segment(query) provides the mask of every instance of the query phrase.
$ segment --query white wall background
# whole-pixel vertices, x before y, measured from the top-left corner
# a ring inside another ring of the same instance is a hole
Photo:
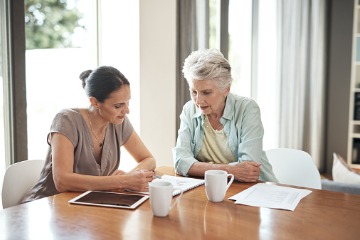
[[[140,0],[140,103],[140,135],[146,145],[153,154],[157,161],[157,166],[173,166],[172,153],[171,149],[175,146],[176,136],[175,98],[176,92],[175,87],[176,55],[176,0]]]

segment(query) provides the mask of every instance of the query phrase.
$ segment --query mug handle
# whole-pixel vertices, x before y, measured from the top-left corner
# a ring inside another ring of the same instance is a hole
[[[226,187],[226,192],[234,180],[234,175],[232,174],[227,174],[227,177],[231,176],[231,178],[228,183]]]
[[[173,207],[179,200],[182,196],[183,192],[184,191],[180,188],[175,188],[174,187],[173,192],[178,191],[180,191],[180,193],[174,201],[173,201],[172,205],[171,205],[169,210],[171,210]]]

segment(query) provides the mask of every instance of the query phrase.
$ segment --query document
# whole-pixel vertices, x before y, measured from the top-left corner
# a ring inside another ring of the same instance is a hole
[[[199,179],[186,177],[182,177],[167,175],[163,175],[160,179],[166,181],[171,182],[174,188],[182,189],[184,193],[185,192],[192,189],[204,184],[205,182],[205,180],[203,179]],[[173,193],[174,196],[180,194],[180,190],[178,190]]]
[[[229,198],[231,200],[235,200],[235,204],[240,204],[258,207],[264,207],[269,208],[282,209],[294,211],[301,199],[302,199],[312,192],[312,191],[306,189],[302,189],[294,188],[263,183],[259,183]]]
[[[178,176],[166,175],[164,175],[152,181],[165,181],[170,182],[173,186],[175,188],[180,189],[184,192],[188,191],[199,186],[203,185],[206,181],[203,179],[194,178]],[[173,196],[179,195],[181,192],[180,190],[176,190],[173,192]],[[147,191],[145,192],[139,192],[137,193],[149,195],[148,194],[150,193]],[[133,191],[129,190],[127,190],[131,192]]]

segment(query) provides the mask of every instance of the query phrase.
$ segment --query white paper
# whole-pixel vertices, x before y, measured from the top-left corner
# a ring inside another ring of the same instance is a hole
[[[186,177],[182,177],[169,175],[162,175],[164,176],[155,179],[152,181],[167,181],[171,183],[172,183],[173,187],[179,189],[183,190],[183,192],[185,192],[199,186],[204,184],[205,182],[205,180],[203,179],[199,179]],[[180,190],[176,190],[175,192],[174,190],[173,196],[175,196],[181,193],[181,191]],[[137,192],[137,193],[149,195],[149,191],[145,191],[147,192]],[[130,191],[132,190],[127,190]]]
[[[167,175],[163,175],[161,178],[161,179],[169,182],[172,183],[173,187],[179,189],[180,189],[184,192],[192,189],[204,184],[206,180],[202,179],[198,179],[186,177],[182,177]],[[180,194],[181,192],[180,190],[175,190],[173,196]]]
[[[263,183],[259,183],[229,198],[231,200],[235,200],[235,204],[240,204],[259,207],[282,209],[294,211],[300,200],[312,192],[311,190],[294,188],[281,186],[270,184]]]

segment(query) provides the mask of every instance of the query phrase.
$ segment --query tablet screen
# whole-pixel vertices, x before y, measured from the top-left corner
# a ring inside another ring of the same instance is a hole
[[[76,204],[88,205],[99,206],[119,208],[123,208],[134,209],[142,203],[149,198],[149,196],[136,194],[131,194],[111,192],[97,191],[88,191],[70,200],[69,199],[69,203]]]

